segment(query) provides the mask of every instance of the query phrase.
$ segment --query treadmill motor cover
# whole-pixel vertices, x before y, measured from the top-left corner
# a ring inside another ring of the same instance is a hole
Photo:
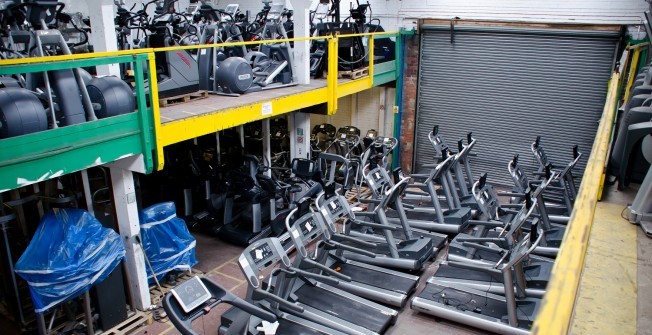
[[[151,271],[153,270],[156,275],[157,279],[161,279],[169,272],[174,270],[185,271],[190,270],[192,266],[196,265],[195,251],[196,241],[189,231],[184,220],[177,217],[174,202],[165,202],[159,204],[153,205],[143,210],[140,214],[140,224],[143,247],[152,269],[148,265],[146,268],[149,282],[154,282],[154,276]]]

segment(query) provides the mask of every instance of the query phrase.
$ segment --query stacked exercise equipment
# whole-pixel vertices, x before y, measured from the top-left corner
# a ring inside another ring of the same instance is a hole
[[[78,68],[21,74],[10,77],[6,76],[0,77],[0,138],[8,138],[56,128],[68,126],[135,111],[135,100],[128,85],[117,77],[108,76],[94,79],[86,70]],[[2,46],[2,58],[43,57],[72,54],[70,49],[79,43],[68,44],[59,30],[53,29],[61,20],[69,21],[70,16],[63,12],[64,4],[51,1],[12,1],[2,1],[0,8],[3,26],[10,26],[6,39],[6,45]]]

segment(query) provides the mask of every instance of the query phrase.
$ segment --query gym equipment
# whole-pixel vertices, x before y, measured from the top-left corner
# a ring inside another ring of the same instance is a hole
[[[196,335],[197,333],[192,330],[192,321],[208,313],[218,305],[224,303],[234,306],[254,317],[258,318],[260,324],[263,320],[272,323],[277,321],[277,316],[270,312],[244,300],[231,293],[215,282],[205,277],[192,277],[192,278],[175,287],[168,293],[164,297],[162,303],[164,308],[172,323],[181,334],[186,335]],[[257,334],[257,332],[245,332],[244,334]]]
[[[293,77],[294,73],[292,59],[291,48],[288,42],[262,44],[259,51],[248,52],[244,57],[231,57],[224,60],[220,63],[214,73],[214,79],[219,87],[218,94],[233,96],[238,96],[244,93],[295,85]],[[288,39],[282,20],[284,8],[284,4],[273,4],[266,15],[266,20],[261,35],[263,39]]]
[[[353,217],[352,213],[345,198],[335,192],[334,187],[327,187],[325,192],[321,193],[314,202],[318,206],[319,212],[323,217],[323,221],[316,218],[315,232],[310,231],[306,234],[303,230],[298,230],[298,236],[294,233],[295,229],[289,230],[294,239],[296,245],[304,245],[318,237],[317,234],[322,235],[322,239],[317,248],[321,248],[311,260],[318,262],[340,273],[352,277],[350,282],[341,281],[337,287],[346,291],[371,300],[397,307],[403,307],[409,296],[416,287],[419,277],[347,259],[342,252],[348,251],[372,257],[376,254],[354,247],[359,244],[372,249],[376,244],[353,236],[337,233],[335,222],[342,218]],[[309,255],[301,252],[299,247],[300,256],[308,259]]]
[[[337,317],[375,333],[382,334],[395,322],[398,316],[398,312],[337,288],[339,283],[352,281],[351,277],[341,273],[340,269],[334,269],[308,258],[307,244],[320,237],[323,232],[324,222],[320,214],[313,211],[310,207],[312,199],[305,198],[300,201],[297,206],[286,219],[286,226],[299,254],[295,259],[292,267],[301,269],[305,271],[316,271],[337,281],[327,281],[318,280],[309,284],[294,277],[287,278],[284,284],[284,296],[287,295],[291,301],[295,301],[307,311],[312,311],[316,314],[326,313],[326,317]],[[346,248],[350,251],[363,252],[354,248]],[[366,252],[367,256],[375,256],[370,252]]]
[[[335,139],[336,129],[332,124],[327,123],[323,123],[314,126],[311,132],[311,142],[315,141],[315,146],[323,153],[331,144],[334,139]]]
[[[554,196],[552,201],[548,201],[542,192],[540,201],[549,215],[547,216],[549,220],[558,223],[567,223],[572,209],[567,208],[565,205],[554,202],[560,198],[563,198],[565,204],[569,203],[569,199],[565,197],[564,189],[556,186],[548,185],[544,190],[548,195],[552,194]],[[508,171],[515,185],[511,193],[501,193],[500,195],[512,196],[511,203],[518,203],[522,202],[524,193],[533,185],[539,185],[543,180],[530,180],[525,173],[523,173],[518,164],[519,159],[519,155],[515,155],[508,165]],[[561,172],[554,172],[557,178],[559,178],[573,168],[577,160],[570,162]],[[548,180],[548,173],[552,173],[550,164],[545,172]]]
[[[245,154],[245,164],[242,172],[231,171],[229,190],[226,198],[223,221],[224,225],[220,232],[220,236],[226,240],[241,245],[248,245],[255,241],[270,235],[272,231],[272,225],[278,225],[283,226],[283,221],[287,212],[276,213],[276,185],[272,179],[259,172],[259,160],[254,156]],[[250,210],[245,210],[236,215],[234,209],[236,199],[251,205]]]
[[[296,277],[315,284],[315,288],[324,287],[314,280],[336,284],[338,280],[293,267],[288,256],[277,238],[265,238],[254,243],[246,248],[240,256],[238,263],[249,285],[246,296],[246,300],[270,311],[277,315],[279,326],[276,332],[280,334],[331,334],[335,335],[344,334],[374,334],[372,332],[324,312],[317,312],[308,305],[302,305],[298,302],[294,303],[289,301],[283,291],[289,278]],[[243,328],[250,330],[260,322],[256,319],[250,317],[249,313],[233,308],[223,314],[218,334],[241,334]],[[261,273],[270,272],[265,283]]]
[[[628,207],[628,218],[631,223],[639,224],[648,237],[652,237],[652,166],[648,171],[648,172],[631,206]],[[648,134],[642,141],[641,147],[643,151],[643,155],[648,162],[652,162],[652,121],[648,122],[640,123],[627,127],[631,130],[636,130],[642,132],[646,129]]]
[[[199,44],[207,44],[237,42],[243,42],[242,32],[235,19],[239,8],[239,4],[229,4],[224,11],[219,9],[212,3],[203,1],[198,9],[198,13],[205,21],[201,35],[199,40]],[[217,81],[216,72],[221,62],[230,57],[244,57],[247,52],[246,48],[243,44],[243,46],[216,47],[201,49],[197,56],[197,60],[199,72],[199,88],[214,93],[218,93],[219,85]]]
[[[199,90],[199,73],[197,62],[186,50],[175,50],[173,51],[161,51],[155,52],[156,68],[149,71],[156,71],[159,98],[164,98],[191,93]],[[173,3],[178,0],[153,0],[144,5],[143,12],[147,13],[147,8],[151,3],[156,3],[156,15],[152,18],[151,22],[147,22],[147,29],[151,31],[151,34],[147,36],[147,47],[154,48],[161,48],[179,45],[172,33],[179,20],[187,20],[185,16],[177,14],[171,11]],[[147,21],[146,17],[143,21]],[[149,87],[147,83],[146,89]]]
[[[390,222],[399,222],[396,217],[404,213],[411,226],[430,231],[448,234],[456,234],[461,232],[468,226],[471,215],[471,209],[457,206],[453,200],[454,186],[450,188],[450,168],[455,160],[455,156],[448,156],[448,151],[446,147],[442,152],[443,160],[434,167],[429,174],[414,174],[410,176],[414,179],[422,181],[409,184],[410,188],[417,188],[426,192],[406,192],[406,198],[411,199],[416,195],[420,199],[425,199],[431,203],[433,207],[415,207],[411,210],[400,211],[397,207],[396,212],[392,212]],[[378,185],[391,182],[385,170],[381,168],[376,168],[365,175],[365,179],[370,188],[377,196],[381,194],[378,190]],[[450,209],[444,210],[440,203],[435,182],[438,182],[444,192]]]
[[[347,235],[356,226],[368,227],[382,231],[385,239],[384,243],[380,243],[374,248],[368,250],[376,253],[376,257],[344,252],[344,257],[354,260],[376,265],[412,271],[420,271],[426,261],[434,255],[435,247],[432,238],[420,237],[408,238],[413,235],[408,221],[402,221],[400,227],[390,223],[386,213],[390,207],[395,204],[407,186],[409,178],[401,178],[398,182],[392,186],[386,185],[383,198],[377,200],[371,199],[376,207],[366,212],[357,212],[354,218],[350,212],[349,223],[344,231]],[[398,242],[392,232],[402,230],[408,239]]]
[[[135,103],[129,85],[114,77],[95,78],[89,81],[90,75],[81,69],[67,69],[36,73],[29,73],[18,78],[1,78],[4,88],[0,89],[0,138],[18,136],[61,126],[66,126],[131,112],[135,110]],[[15,18],[11,22],[12,29],[8,38],[8,48],[12,54],[20,57],[58,55],[70,55],[71,51],[61,32],[55,29],[49,29],[49,24],[65,16],[61,12],[65,5],[57,2],[40,0],[28,2],[11,1],[6,3],[4,20],[9,17]],[[20,20],[28,21],[32,29],[27,31]],[[43,104],[47,106],[45,110]]]
[[[511,247],[494,266],[486,266],[464,263],[448,263],[453,266],[474,271],[482,272],[492,277],[501,276],[504,287],[505,296],[498,296],[485,291],[458,285],[438,282],[437,277],[432,277],[422,292],[411,301],[411,308],[421,312],[497,333],[506,334],[528,334],[539,308],[540,299],[526,296],[525,284],[526,276],[518,269],[523,266],[523,262],[540,242],[544,233],[534,226],[533,230],[514,243]]]
[[[574,201],[577,196],[577,190],[572,173],[572,170],[582,156],[582,152],[579,152],[579,148],[576,144],[573,148],[573,158],[564,171],[555,182],[553,185],[561,189],[563,202],[569,213],[572,211]],[[555,164],[550,161],[541,145],[541,138],[539,135],[531,145],[531,150],[539,166],[536,172],[534,172],[535,180],[545,177],[546,173],[545,172],[548,165],[555,167]]]
[[[454,154],[451,150],[446,150],[448,155],[455,156],[451,163],[449,170],[444,172],[444,176],[448,181],[448,186],[450,190],[450,195],[448,199],[451,199],[455,208],[460,207],[467,207],[477,211],[477,205],[474,198],[470,193],[474,180],[469,161],[470,153],[476,142],[471,131],[466,136],[467,143],[465,146],[462,139],[457,142],[458,148],[458,153]],[[439,133],[439,126],[435,125],[432,131],[427,135],[434,148],[436,153],[442,153],[448,146],[445,140]],[[446,159],[443,154],[442,157],[435,157],[436,160]],[[425,164],[424,168],[432,167],[434,166]],[[455,175],[455,181],[453,178],[453,171]]]

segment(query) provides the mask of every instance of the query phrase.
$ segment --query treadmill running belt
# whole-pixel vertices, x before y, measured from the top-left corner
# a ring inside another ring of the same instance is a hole
[[[328,334],[308,327],[304,325],[300,324],[284,319],[278,319],[279,326],[276,331],[278,334],[289,335],[319,335]]]
[[[475,294],[460,290],[450,287],[428,283],[418,297],[444,304],[458,309],[463,311],[467,310],[476,312],[483,315],[500,319],[507,314],[507,304],[503,301],[496,300],[483,295]]]
[[[300,303],[313,307],[324,312],[378,333],[382,333],[390,326],[391,317],[380,312],[376,309],[326,290],[305,284],[296,293]]]
[[[502,283],[503,279],[501,274],[490,274],[482,271],[478,271],[467,269],[460,268],[444,264],[441,264],[433,276],[443,278],[449,278],[469,280],[479,281],[483,281],[488,283]]]
[[[415,287],[417,283],[416,281],[406,278],[389,274],[382,272],[350,264],[340,262],[336,262],[330,267],[333,269],[344,275],[350,276],[353,281],[405,294],[409,294]]]

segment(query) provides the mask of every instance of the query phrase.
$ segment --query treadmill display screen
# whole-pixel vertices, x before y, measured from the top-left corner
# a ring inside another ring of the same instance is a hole
[[[331,202],[327,205],[327,206],[331,214],[334,215],[339,212],[342,208],[342,206],[339,200],[335,200]]]
[[[269,244],[265,244],[255,249],[250,252],[250,255],[256,265],[263,263],[271,257],[273,256],[273,253],[271,248]]]
[[[310,218],[301,223],[300,226],[301,231],[304,236],[309,236],[316,231],[314,229],[318,227],[311,216]]]
[[[185,312],[188,313],[211,298],[211,294],[210,293],[199,277],[192,277],[192,278],[183,283],[171,290],[172,294],[177,300]]]

